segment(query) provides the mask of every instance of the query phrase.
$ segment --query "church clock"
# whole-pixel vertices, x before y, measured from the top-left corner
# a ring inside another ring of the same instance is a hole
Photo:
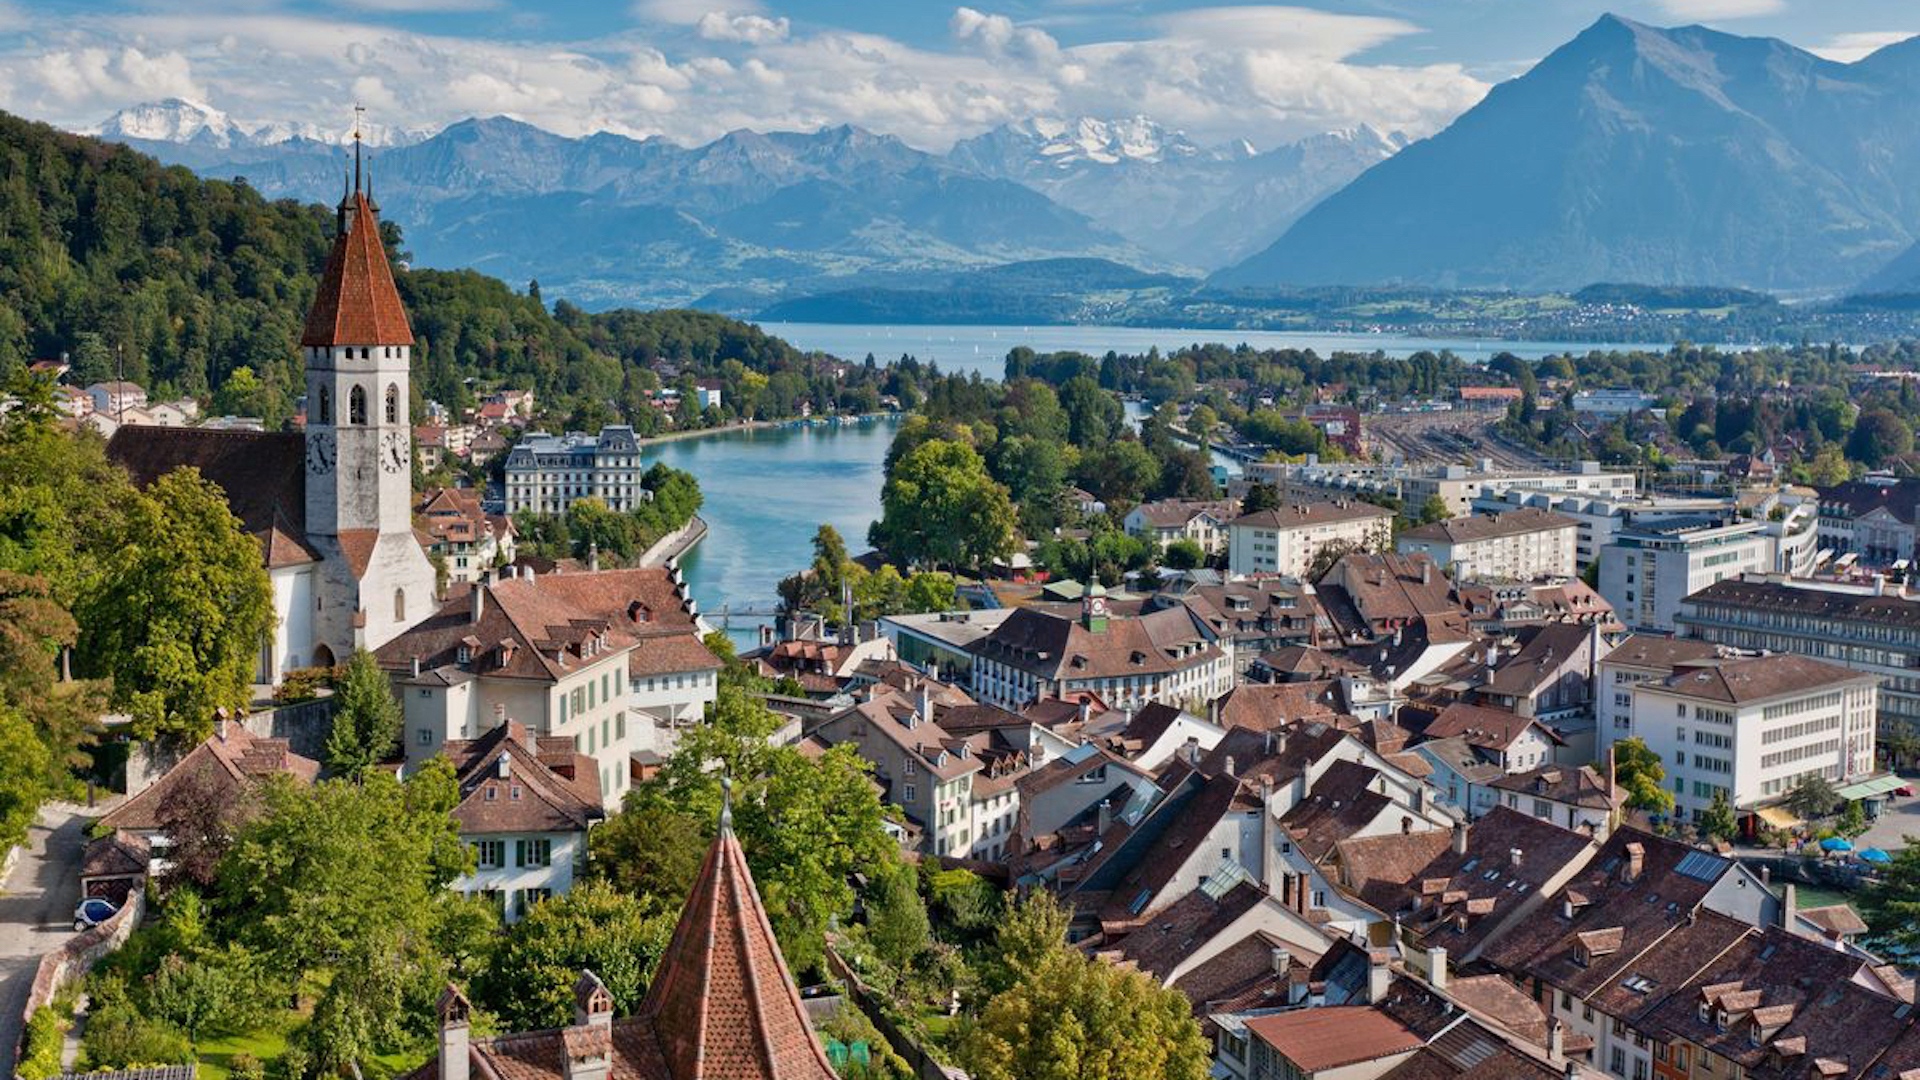
[[[395,473],[407,470],[409,465],[410,451],[408,432],[391,430],[383,434],[380,458],[382,468],[389,473]]]
[[[309,433],[306,443],[306,463],[308,471],[315,474],[325,474],[333,469],[335,462],[335,450],[332,436],[326,432]]]

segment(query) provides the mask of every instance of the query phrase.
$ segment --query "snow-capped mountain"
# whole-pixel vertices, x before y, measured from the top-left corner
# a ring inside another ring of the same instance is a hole
[[[87,134],[123,141],[165,143],[220,149],[272,146],[298,138],[328,144],[343,144],[351,140],[351,121],[331,126],[308,121],[238,121],[209,104],[182,98],[169,99],[139,104],[116,112]],[[398,128],[368,122],[361,125],[362,140],[371,147],[409,146],[429,136],[432,131]]]
[[[1400,148],[1405,138],[1383,135],[1367,127],[1318,135],[1261,153],[1244,140],[1204,147],[1177,130],[1139,116],[1121,119],[1041,117],[1004,125],[954,145],[947,159],[962,168],[1027,185],[1163,256],[1188,265],[1208,268],[1226,265],[1262,248],[1316,202]]]

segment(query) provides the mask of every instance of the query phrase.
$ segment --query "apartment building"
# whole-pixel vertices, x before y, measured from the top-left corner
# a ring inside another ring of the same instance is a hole
[[[1643,682],[1665,680],[1681,664],[1734,656],[1734,652],[1703,641],[1661,635],[1633,634],[1600,657],[1596,664],[1594,699],[1596,727],[1595,751],[1597,760],[1606,762],[1614,742],[1635,737],[1632,687]]]
[[[1804,777],[1817,776],[1839,787],[1873,774],[1878,677],[1793,654],[1770,654],[1766,656],[1681,662],[1667,678],[1632,685],[1633,732],[1661,759],[1675,795],[1676,812],[1696,819],[1720,793],[1741,811],[1781,801]]]
[[[1403,555],[1425,554],[1457,580],[1490,579],[1529,581],[1544,577],[1571,577],[1579,571],[1576,554],[1578,523],[1573,519],[1545,509],[1527,507],[1496,514],[1461,517],[1408,530],[1398,537],[1395,548]]]
[[[1677,519],[1657,525],[1636,526],[1621,530],[1599,552],[1598,589],[1623,624],[1634,630],[1672,633],[1684,599],[1718,581],[1750,573],[1778,572],[1804,574],[1812,570],[1816,535],[1811,514],[1802,507],[1782,520],[1725,522],[1717,519]]]
[[[452,890],[489,899],[508,923],[524,917],[537,903],[568,891],[586,866],[588,831],[605,816],[593,761],[576,751],[570,739],[536,737],[517,721],[508,721],[472,740],[451,740],[442,748],[454,768],[461,799],[452,812],[462,841],[476,854],[474,868],[449,884]]]
[[[1779,574],[1741,576],[1721,581],[1687,597],[1675,622],[1684,637],[1744,649],[1796,653],[1879,677],[1879,731],[1920,732],[1920,600],[1880,581],[1867,585],[1790,578]]]
[[[1226,549],[1228,542],[1227,524],[1240,516],[1238,500],[1196,500],[1166,499],[1141,504],[1128,512],[1121,524],[1129,534],[1165,545],[1182,540],[1191,540],[1210,556]]]
[[[1500,491],[1482,493],[1471,502],[1474,513],[1499,514],[1523,508],[1550,510],[1576,522],[1576,570],[1584,570],[1612,540],[1617,532],[1635,526],[1652,526],[1679,519],[1705,519],[1732,520],[1738,515],[1734,499],[1717,497],[1689,498],[1573,492],[1529,486],[1513,486]]]
[[[1247,479],[1333,494],[1370,493],[1397,496],[1405,506],[1419,508],[1429,497],[1441,497],[1451,517],[1471,513],[1474,500],[1516,488],[1612,498],[1632,497],[1638,488],[1633,473],[1606,472],[1597,462],[1582,462],[1571,471],[1512,471],[1496,469],[1490,459],[1483,459],[1476,465],[1385,466],[1319,462],[1312,458],[1306,463],[1254,463],[1246,466]]]
[[[1866,566],[1891,566],[1902,561],[1914,561],[1917,556],[1916,541],[1920,539],[1920,479],[1896,479],[1887,475],[1876,475],[1818,490],[1819,545],[1838,553],[1852,553]]]
[[[651,496],[641,484],[646,467],[641,458],[639,445],[630,425],[608,425],[596,436],[578,432],[555,435],[538,432],[529,433],[509,452],[504,468],[507,513],[512,514],[525,510],[551,514],[564,513],[577,499],[599,498],[615,511],[630,510]]]
[[[1244,515],[1229,522],[1229,571],[1234,577],[1270,573],[1299,578],[1307,576],[1317,554],[1330,544],[1346,544],[1365,551],[1383,551],[1391,541],[1392,511],[1363,501],[1342,499],[1316,502],[1305,502]]]
[[[989,633],[966,646],[972,658],[968,689],[980,702],[1016,711],[1041,698],[1065,698],[1082,691],[1095,692],[1110,709],[1134,709],[1151,702],[1198,707],[1233,688],[1235,676],[1232,651],[1184,604],[1131,618],[1109,617],[1104,590],[1095,584],[1084,596],[1079,621],[1027,608],[1016,609]]]

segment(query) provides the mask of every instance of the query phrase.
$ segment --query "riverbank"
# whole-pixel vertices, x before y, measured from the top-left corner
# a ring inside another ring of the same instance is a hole
[[[906,415],[895,411],[878,411],[870,413],[842,415],[838,414],[808,418],[791,418],[783,420],[754,420],[737,422],[718,427],[690,429],[636,439],[636,443],[643,448],[653,445],[666,444],[692,439],[737,433],[801,427],[831,427],[877,419],[891,418]]]
[[[663,537],[644,552],[639,561],[639,565],[645,567],[663,566],[676,561],[702,541],[709,531],[706,523],[697,513],[681,528]]]

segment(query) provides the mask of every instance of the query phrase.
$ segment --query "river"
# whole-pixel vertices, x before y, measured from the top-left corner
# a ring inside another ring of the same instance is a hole
[[[821,350],[856,363],[870,353],[882,364],[908,353],[920,360],[937,362],[943,370],[977,371],[987,378],[1002,376],[1006,352],[1022,344],[1039,352],[1078,351],[1098,356],[1107,352],[1142,353],[1156,346],[1163,353],[1197,343],[1221,342],[1270,349],[1288,348],[1311,349],[1323,357],[1335,352],[1382,352],[1394,356],[1447,349],[1466,360],[1484,361],[1504,350],[1529,360],[1569,352],[1581,355],[1591,350],[1660,349],[1661,345],[1576,342],[1507,341],[1482,339],[1429,339],[1381,334],[1096,326],[865,325],[816,323],[762,322],[760,328],[804,350]]]
[[[708,536],[680,561],[702,611],[715,621],[725,606],[767,608],[777,600],[777,582],[811,562],[811,538],[820,523],[833,523],[854,553],[865,550],[866,527],[878,516],[884,458],[897,422],[881,419],[843,427],[819,426],[732,431],[648,445],[645,456],[693,473],[703,490]],[[1005,351],[1021,343],[1042,351],[1073,349],[1099,354],[1111,349],[1139,352],[1157,344],[1164,352],[1195,341],[1244,341],[1260,347],[1311,347],[1323,354],[1339,349],[1380,349],[1396,355],[1447,348],[1466,358],[1484,358],[1507,348],[1524,357],[1610,346],[1575,343],[1468,342],[1356,335],[1089,327],[923,326],[893,328],[828,324],[766,323],[761,327],[805,349],[820,349],[854,361],[871,351],[883,361],[904,353],[939,361],[944,370],[967,370],[998,379]],[[755,620],[734,623],[735,638],[744,644],[753,639]]]

